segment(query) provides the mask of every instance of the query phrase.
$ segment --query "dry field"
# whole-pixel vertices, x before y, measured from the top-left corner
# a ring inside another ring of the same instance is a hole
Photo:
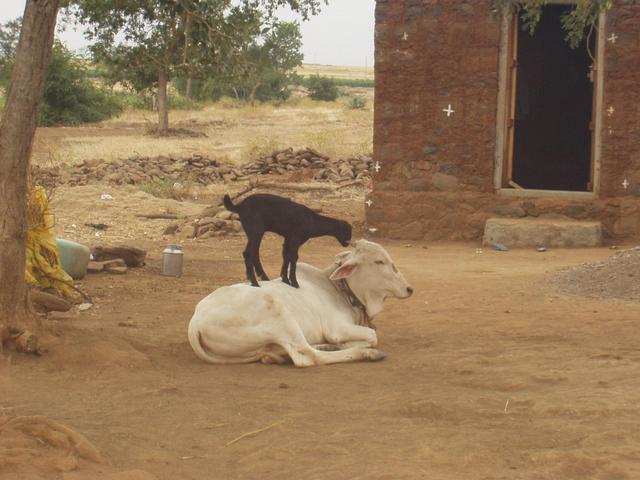
[[[297,69],[297,73],[302,76],[306,76],[317,75],[331,77],[337,79],[347,79],[370,80],[374,80],[374,70],[372,66],[367,67],[335,66],[312,64],[305,64]]]
[[[187,156],[197,152],[213,158],[244,162],[279,148],[308,146],[334,157],[371,153],[372,146],[372,123],[373,119],[372,100],[368,101],[367,109],[356,110],[348,108],[346,98],[336,102],[317,102],[298,96],[279,106],[268,104],[245,105],[229,100],[207,105],[200,110],[174,110],[170,112],[170,126],[203,134],[207,137],[190,137],[186,136],[159,138],[145,134],[158,121],[153,111],[129,111],[117,118],[94,125],[75,128],[55,127],[37,129],[34,163],[78,163],[84,160],[97,158],[111,160],[139,155],[144,156],[170,155]]]

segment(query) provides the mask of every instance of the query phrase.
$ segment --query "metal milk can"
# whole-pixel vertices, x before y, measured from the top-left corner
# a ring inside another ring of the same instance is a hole
[[[162,272],[161,270],[162,275],[181,277],[183,270],[183,254],[182,247],[179,245],[170,244],[163,250]]]

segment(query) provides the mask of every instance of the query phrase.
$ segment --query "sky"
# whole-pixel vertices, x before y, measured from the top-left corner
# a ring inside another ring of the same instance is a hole
[[[329,0],[329,5],[324,6],[321,13],[302,24],[304,62],[331,65],[358,66],[372,66],[374,57],[373,37],[374,33],[374,18],[375,0]],[[0,0],[0,24],[22,15],[24,10],[25,0]],[[78,50],[87,45],[81,32],[68,31],[58,34],[59,38],[65,42],[70,49]],[[291,19],[290,14],[283,14],[283,19]]]

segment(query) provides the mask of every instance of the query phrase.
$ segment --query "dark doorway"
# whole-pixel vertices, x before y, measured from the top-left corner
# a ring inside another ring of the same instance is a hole
[[[517,35],[517,69],[513,131],[512,179],[518,186],[529,189],[584,191],[591,190],[592,139],[590,126],[592,119],[593,97],[593,86],[589,74],[593,62],[587,48],[586,39],[577,49],[572,49],[565,40],[561,22],[561,16],[572,7],[565,5],[548,5],[543,7],[542,19],[533,36],[519,28]],[[590,51],[594,52],[595,43],[592,38]]]

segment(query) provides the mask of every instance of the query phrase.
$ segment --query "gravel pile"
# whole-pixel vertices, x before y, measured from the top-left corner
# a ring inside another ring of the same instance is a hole
[[[627,250],[621,251],[610,257],[604,262],[582,265],[564,270],[557,274],[553,279],[554,284],[562,291],[566,293],[603,298],[610,298],[636,302],[640,302],[640,246]]]
[[[195,154],[186,158],[175,158],[166,156],[150,157],[137,157],[109,162],[101,160],[88,160],[79,165],[58,165],[54,167],[34,167],[32,175],[41,184],[46,187],[62,185],[72,186],[105,183],[117,185],[140,184],[152,181],[185,182],[191,181],[207,185],[213,182],[228,182],[246,180],[253,176],[271,174],[282,175],[291,173],[301,169],[315,169],[314,180],[335,182],[339,183],[358,180],[365,182],[369,178],[373,161],[369,158],[354,158],[333,160],[309,148],[298,150],[288,148],[239,167],[231,164],[227,164]]]

